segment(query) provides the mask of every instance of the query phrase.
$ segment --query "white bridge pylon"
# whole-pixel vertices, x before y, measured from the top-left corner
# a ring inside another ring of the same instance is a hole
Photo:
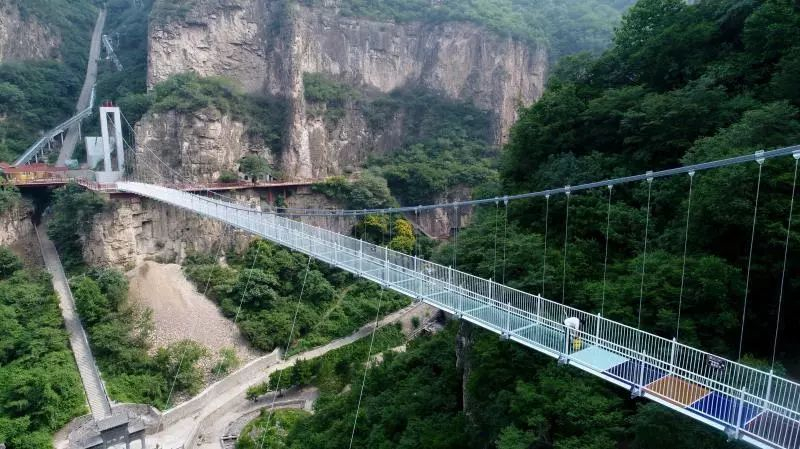
[[[787,379],[634,328],[623,324],[447,267],[297,221],[230,203],[156,185],[131,182],[118,182],[117,189],[185,209],[206,217],[221,221],[383,285],[395,291],[424,302],[535,350],[631,391],[632,395],[647,398],[760,448],[800,449],[800,385]],[[565,329],[564,317],[577,317],[581,323],[581,330]]]

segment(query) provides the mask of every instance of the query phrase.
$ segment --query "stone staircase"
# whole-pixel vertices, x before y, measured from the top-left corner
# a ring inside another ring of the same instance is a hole
[[[56,248],[47,236],[45,227],[40,225],[36,229],[37,236],[46,268],[51,275],[53,286],[59,298],[60,307],[69,336],[70,343],[80,374],[88,403],[94,418],[97,422],[111,416],[111,405],[91,351],[86,334],[83,328],[76,310],[74,300]]]

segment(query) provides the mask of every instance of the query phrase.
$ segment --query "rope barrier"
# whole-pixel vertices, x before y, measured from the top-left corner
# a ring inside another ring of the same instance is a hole
[[[547,255],[548,223],[549,225],[549,209],[550,195],[546,195],[546,204],[545,225],[543,247],[543,253],[542,276],[542,286],[540,294],[541,296],[545,296],[545,283],[546,277]]]
[[[506,276],[507,251],[508,229],[508,202],[504,201],[505,210],[504,219],[504,226],[503,249],[502,276],[502,283],[505,284]]]

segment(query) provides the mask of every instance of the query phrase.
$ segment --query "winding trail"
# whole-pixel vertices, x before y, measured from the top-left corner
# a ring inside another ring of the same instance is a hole
[[[102,9],[99,14],[94,29],[90,46],[90,50],[85,79],[78,101],[76,108],[76,113],[85,110],[89,105],[92,90],[96,82],[98,69],[98,61],[100,56],[102,35],[106,18],[106,10]],[[80,131],[80,125],[76,124],[69,129],[60,152],[56,165],[57,167],[61,167],[65,166],[67,160],[71,159],[81,134]]]
[[[243,414],[254,407],[254,403],[246,398],[246,389],[265,381],[271,373],[293,366],[297,361],[318,358],[332,351],[351,344],[370,335],[374,327],[374,323],[365,326],[349,336],[333,341],[326,345],[291,357],[283,361],[279,361],[275,352],[250,363],[225,379],[211,386],[199,395],[175,408],[164,413],[165,428],[156,434],[147,437],[147,447],[156,447],[157,443],[163,449],[192,448],[198,447],[209,448],[220,448],[220,439],[229,425]],[[414,316],[427,317],[430,312],[429,306],[422,304],[414,304],[384,317],[379,323],[379,328],[392,324],[409,320]],[[191,409],[191,413],[184,412]]]

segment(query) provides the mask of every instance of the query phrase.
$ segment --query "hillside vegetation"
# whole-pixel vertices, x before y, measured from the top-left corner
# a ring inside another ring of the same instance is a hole
[[[19,9],[23,20],[28,17],[34,17],[61,38],[61,43],[56,52],[58,59],[35,61],[15,61],[0,63],[0,113],[4,118],[0,122],[0,161],[12,161],[39,138],[40,133],[67,119],[73,114],[82,84],[87,64],[91,34],[98,12],[91,0],[26,0],[14,2]]]
[[[186,276],[197,285],[199,291],[208,291],[208,296],[219,304],[223,314],[231,319],[235,318],[243,334],[253,346],[266,352],[286,347],[296,312],[297,316],[290,352],[300,352],[322,345],[336,338],[347,336],[375,318],[380,299],[381,315],[388,314],[409,304],[409,299],[393,292],[380,293],[380,287],[365,280],[359,280],[345,272],[316,261],[309,262],[308,257],[264,241],[254,241],[243,254],[228,254],[229,266],[221,266],[209,255],[194,255],[185,262]],[[299,310],[297,305],[302,293]]]
[[[503,205],[479,208],[472,222],[455,243],[438,248],[436,258],[487,278],[503,269],[506,283],[647,330],[737,360],[744,308],[746,313],[741,361],[791,377],[799,376],[798,334],[791,319],[798,311],[796,281],[785,283],[782,324],[779,328],[776,363],[771,360],[794,166],[792,158],[769,161],[764,165],[747,307],[744,299],[758,171],[756,163],[695,175],[688,235],[685,284],[682,288],[683,249],[689,194],[689,176],[653,181],[648,209],[648,183],[614,187],[610,210],[608,270],[604,267],[609,189],[571,195],[568,229],[564,196],[514,202],[509,206],[508,237],[503,239]],[[641,0],[626,16],[615,35],[613,47],[598,57],[581,55],[563,60],[541,102],[523,110],[502,157],[499,186],[484,186],[492,194],[527,192],[753,152],[800,142],[798,80],[800,7],[792,0],[722,1]],[[354,447],[540,449],[659,449],[744,447],[737,443],[726,443],[724,435],[655,404],[629,400],[628,393],[572,369],[560,368],[550,359],[465,324],[453,324],[443,333],[411,343],[406,354],[391,355],[368,373]],[[349,381],[356,388],[330,391],[318,402],[314,415],[294,422],[284,444],[292,449],[347,447],[359,396],[359,373]],[[297,366],[288,376],[294,384],[323,386],[329,376],[314,362]],[[798,278],[800,233],[791,232],[787,280]],[[455,340],[472,343],[465,350],[452,347]],[[503,258],[493,248],[499,242]],[[469,362],[469,372],[458,369]],[[647,258],[643,251],[647,231]]]
[[[88,412],[78,371],[71,351],[56,297],[47,274],[41,271],[24,269],[21,260],[4,247],[0,247],[0,327],[2,334],[0,341],[0,442],[5,442],[7,449],[48,449],[52,447],[52,434],[73,418]]]
[[[483,25],[499,34],[521,38],[530,42],[549,45],[554,61],[562,56],[581,51],[599,52],[606,48],[622,12],[635,0],[590,0],[572,1],[550,0],[445,0],[438,1],[420,0],[342,0],[339,13],[346,16],[364,17],[401,22],[412,21],[442,22],[447,21],[468,21]],[[299,0],[303,4],[311,6],[323,4],[323,0]]]

